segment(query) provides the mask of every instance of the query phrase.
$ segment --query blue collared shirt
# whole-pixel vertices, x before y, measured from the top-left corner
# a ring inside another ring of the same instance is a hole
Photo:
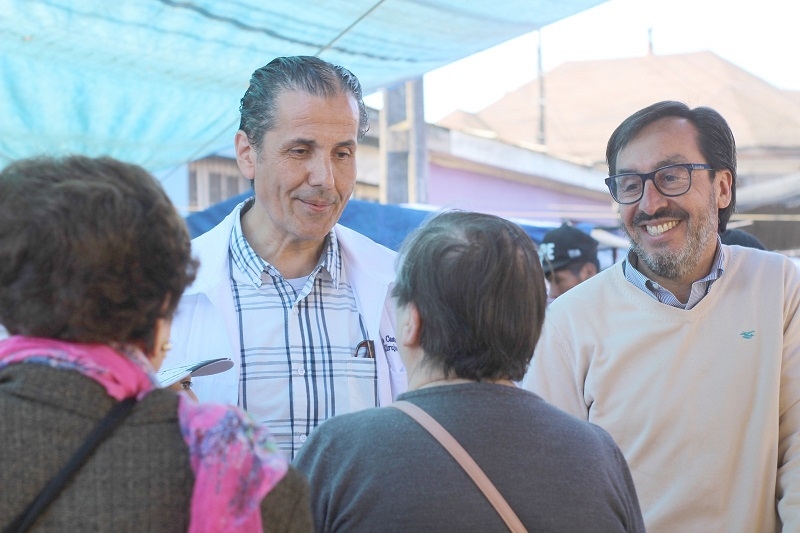
[[[713,283],[723,275],[724,271],[723,267],[724,255],[720,238],[717,234],[717,246],[714,261],[709,274],[692,284],[690,295],[686,304],[682,304],[671,292],[657,283],[651,280],[638,270],[638,258],[632,249],[628,250],[627,256],[623,263],[623,268],[626,279],[634,285],[660,302],[674,307],[689,310],[698,304],[709,292]]]

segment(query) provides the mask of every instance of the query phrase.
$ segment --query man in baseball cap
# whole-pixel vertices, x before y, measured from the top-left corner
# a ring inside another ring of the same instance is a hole
[[[600,270],[597,255],[598,242],[586,233],[570,225],[565,224],[546,233],[539,247],[539,253],[546,279],[549,286],[549,299],[553,300],[565,292],[593,276]]]

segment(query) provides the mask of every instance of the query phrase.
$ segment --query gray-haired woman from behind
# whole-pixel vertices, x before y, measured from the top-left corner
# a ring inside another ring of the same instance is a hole
[[[293,463],[308,476],[311,488],[312,510],[317,531],[500,531],[515,524],[530,531],[622,532],[644,530],[636,494],[624,457],[605,430],[563,413],[514,383],[523,378],[541,330],[547,297],[537,249],[532,240],[518,225],[493,215],[453,211],[438,215],[409,236],[401,249],[393,295],[397,298],[396,341],[408,375],[409,392],[400,395],[404,412],[387,406],[331,418],[313,432]],[[488,477],[515,515],[498,511],[446,449],[409,415],[409,404],[412,412],[422,409],[455,438]]]

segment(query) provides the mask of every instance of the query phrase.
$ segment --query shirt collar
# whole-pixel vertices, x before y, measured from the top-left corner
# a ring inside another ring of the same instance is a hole
[[[690,309],[700,301],[709,291],[713,283],[724,274],[724,251],[718,234],[715,256],[710,270],[707,275],[693,283],[689,299],[684,306],[672,293],[654,281],[650,279],[638,270],[638,257],[630,247],[623,263],[623,269],[627,280],[635,286],[659,301],[675,307]]]
[[[241,223],[241,213],[249,208],[252,204],[252,199],[243,205],[235,216],[229,246],[229,252],[233,262],[255,287],[260,287],[263,281],[262,273],[266,272],[273,277],[282,277],[280,273],[270,264],[258,255],[244,236]],[[332,229],[326,238],[325,246],[316,266],[309,277],[315,277],[321,270],[330,275],[333,286],[338,289],[341,276],[342,265],[341,254],[335,231]]]

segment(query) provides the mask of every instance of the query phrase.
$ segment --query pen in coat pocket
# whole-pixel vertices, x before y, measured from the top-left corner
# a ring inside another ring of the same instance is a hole
[[[355,349],[355,357],[364,357],[374,359],[375,357],[375,352],[374,341],[366,339],[358,344]]]

